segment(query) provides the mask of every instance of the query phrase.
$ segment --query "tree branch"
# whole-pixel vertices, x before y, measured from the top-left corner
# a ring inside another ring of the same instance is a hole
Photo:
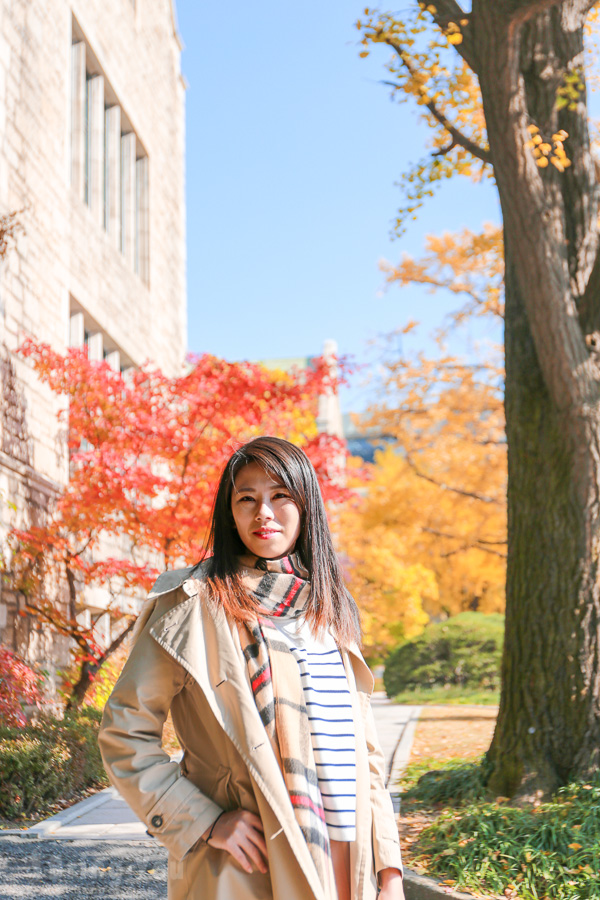
[[[440,29],[446,30],[450,22],[458,23],[462,20],[469,19],[470,15],[463,10],[456,0],[436,0],[435,5],[436,11],[433,15],[433,19]],[[453,47],[457,52],[465,61],[474,72],[477,72],[477,65],[475,51],[469,25],[464,26],[460,25],[463,41]]]
[[[492,164],[490,151],[483,148],[469,138],[456,128],[429,97],[426,91],[421,87],[417,88],[424,100],[424,104],[438,122],[450,135],[454,143],[461,146],[475,157],[486,163]],[[411,64],[408,60],[402,48],[391,40],[384,41],[395,51],[402,63],[408,71],[412,78],[415,79],[416,74]]]
[[[471,549],[476,549],[499,557],[505,559],[507,558],[507,554],[479,545],[479,542],[474,544],[465,544],[458,548],[440,554],[440,558],[446,558]]]
[[[440,482],[420,471],[407,453],[404,458],[408,464],[413,470],[417,476],[440,488],[468,498],[477,500],[487,504],[500,505],[500,502],[495,498],[480,494],[477,492],[471,492]]]
[[[443,532],[427,527],[423,527],[421,530],[427,533],[433,534],[433,535],[446,538],[453,540],[461,540],[459,536]],[[507,546],[507,540],[497,541],[489,541],[476,538],[475,543],[484,545],[499,546]]]
[[[437,157],[443,156],[448,154],[456,145],[455,139],[451,139],[450,143],[446,146],[439,149],[439,150],[432,153],[432,156]]]

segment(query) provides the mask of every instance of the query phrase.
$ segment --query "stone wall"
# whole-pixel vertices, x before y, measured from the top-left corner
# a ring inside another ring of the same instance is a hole
[[[0,536],[12,523],[26,523],[43,514],[68,478],[68,461],[58,416],[62,405],[38,381],[27,363],[14,353],[26,335],[46,341],[58,350],[87,341],[92,356],[99,354],[121,369],[150,360],[172,375],[182,369],[186,346],[184,127],[185,85],[180,72],[180,45],[170,0],[0,0],[0,215],[17,210],[24,229],[0,266],[0,376],[3,398],[0,413]],[[39,634],[39,625],[18,614],[19,601],[4,584],[0,590],[0,641],[38,659],[51,670],[66,663],[66,646]],[[120,241],[119,218],[144,231],[137,244],[131,236]],[[100,113],[88,134],[82,99]],[[105,157],[111,159],[120,183],[107,174]],[[85,60],[82,79],[74,66],[77,58]],[[85,98],[76,94],[83,84]],[[104,215],[104,202],[112,204]]]

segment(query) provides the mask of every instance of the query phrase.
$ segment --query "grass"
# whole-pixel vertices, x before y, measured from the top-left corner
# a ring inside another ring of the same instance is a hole
[[[499,705],[499,691],[479,689],[470,689],[459,686],[450,686],[448,687],[425,688],[401,692],[394,697],[394,702],[413,705],[422,705],[431,704],[438,705],[451,704],[474,705]]]
[[[434,814],[435,818],[421,830],[417,840],[410,845],[410,863],[448,885],[489,895],[522,900],[600,900],[600,773],[587,783],[574,782],[561,788],[551,800],[534,808],[516,808],[503,798],[492,798],[487,794],[481,761],[452,760],[424,760],[409,766],[401,782],[403,816]]]

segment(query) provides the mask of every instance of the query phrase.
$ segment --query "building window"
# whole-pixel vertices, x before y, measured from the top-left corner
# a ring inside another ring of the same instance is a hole
[[[112,244],[122,253],[127,262],[145,283],[149,285],[149,159],[142,144],[76,21],[73,19],[71,114],[71,184],[76,194],[90,209],[95,220],[108,234]]]
[[[86,349],[89,359],[93,361],[106,361],[115,370],[125,374],[134,367],[133,361],[111,337],[87,312],[75,299],[71,297],[70,310],[69,335],[69,346]]]

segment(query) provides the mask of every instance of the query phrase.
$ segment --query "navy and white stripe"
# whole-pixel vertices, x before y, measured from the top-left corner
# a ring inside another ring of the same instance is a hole
[[[350,842],[356,839],[356,770],[354,726],[350,693],[342,659],[333,637],[328,632],[318,639],[312,633],[303,618],[277,619],[269,617],[269,622],[275,624],[280,635],[289,647],[299,666],[308,716],[319,785],[330,839]]]

